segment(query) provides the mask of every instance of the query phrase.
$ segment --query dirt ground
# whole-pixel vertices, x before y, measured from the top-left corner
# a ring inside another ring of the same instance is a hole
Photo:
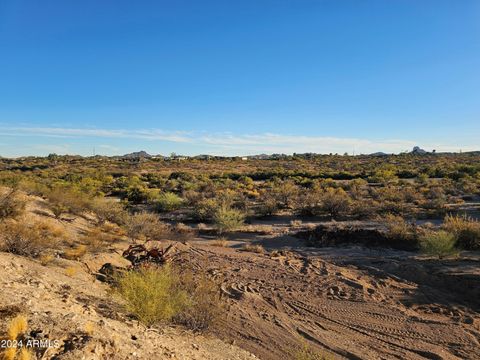
[[[462,260],[440,261],[415,257],[412,253],[390,250],[375,250],[357,247],[313,249],[297,247],[295,251],[265,254],[257,254],[210,246],[199,245],[200,241],[182,255],[184,263],[192,263],[200,269],[205,269],[221,283],[223,292],[228,296],[229,306],[228,316],[217,335],[229,341],[234,340],[238,345],[264,359],[289,358],[299,346],[307,345],[318,350],[328,358],[367,359],[480,359],[480,256],[473,255]],[[282,244],[298,242],[298,238],[278,237]],[[270,246],[276,241],[270,238]]]
[[[304,345],[314,348],[329,359],[480,359],[480,253],[462,253],[459,259],[439,260],[423,258],[411,252],[354,246],[315,249],[303,246],[301,240],[292,236],[291,218],[279,223],[253,224],[272,226],[263,233],[257,230],[229,235],[228,247],[212,246],[214,237],[203,236],[179,245],[174,261],[207,273],[219,283],[228,305],[226,316],[212,335],[200,336],[175,328],[147,329],[126,315],[117,301],[111,297],[107,285],[96,280],[90,270],[97,271],[106,262],[125,266],[120,255],[129,243],[120,241],[107,251],[88,255],[81,262],[57,258],[45,267],[35,260],[0,252],[0,328],[4,329],[12,313],[21,311],[27,314],[31,330],[42,330],[42,336],[61,340],[61,346],[43,354],[43,359],[255,359],[294,359],[296,350]],[[76,218],[62,223],[69,232],[77,233],[90,226],[85,219]],[[29,215],[58,223],[42,210],[41,201],[37,199],[28,207]],[[244,244],[260,244],[267,250],[263,254],[241,251]]]

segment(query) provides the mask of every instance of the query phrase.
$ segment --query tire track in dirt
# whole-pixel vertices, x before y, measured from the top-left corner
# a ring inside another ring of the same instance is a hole
[[[280,256],[261,255],[211,247],[191,247],[185,256],[195,268],[206,270],[218,281],[222,283],[223,292],[228,298],[229,312],[218,335],[227,340],[231,340],[263,359],[291,358],[292,350],[306,342],[311,346],[326,354],[332,354],[336,358],[361,359],[480,359],[478,330],[447,316],[437,316],[433,322],[432,315],[402,305],[401,301],[416,291],[415,283],[391,276],[373,277],[367,272],[352,266],[339,266],[316,257],[306,257],[292,253]],[[472,313],[478,325],[478,316]]]

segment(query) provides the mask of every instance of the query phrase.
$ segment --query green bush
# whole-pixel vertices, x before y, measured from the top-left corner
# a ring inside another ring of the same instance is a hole
[[[150,267],[127,272],[117,277],[115,290],[125,301],[127,311],[131,312],[136,318],[148,326],[155,324],[172,322],[183,325],[194,331],[202,331],[212,327],[219,320],[225,309],[220,297],[219,286],[203,274],[187,270],[180,272],[169,265],[161,267]]]
[[[245,214],[241,211],[236,209],[224,207],[221,207],[216,210],[213,221],[219,233],[222,233],[236,230],[243,225],[245,218]]]
[[[449,233],[445,231],[429,231],[420,237],[420,245],[421,249],[424,253],[442,258],[449,255],[453,255],[457,253],[455,246],[456,240],[454,234]]]
[[[157,210],[161,212],[166,212],[173,211],[178,209],[183,205],[184,201],[182,198],[174,193],[170,192],[166,192],[159,195],[157,200],[156,203]]]
[[[189,306],[189,300],[187,292],[181,288],[178,276],[169,265],[161,268],[153,267],[147,268],[143,268],[137,271],[130,271],[118,277],[117,282],[116,291],[125,300],[125,304],[127,311],[131,312],[136,318],[148,326],[158,323],[164,323],[169,322]]]
[[[193,217],[198,220],[201,221],[211,221],[215,215],[216,210],[219,206],[215,199],[204,199],[206,200],[199,201],[195,206],[193,210]]]

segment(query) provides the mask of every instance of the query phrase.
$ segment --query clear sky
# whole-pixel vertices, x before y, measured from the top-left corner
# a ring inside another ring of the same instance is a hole
[[[214,154],[234,154],[312,152],[398,152],[419,145],[429,150],[480,150],[480,0],[290,0],[187,0],[154,1],[90,0],[0,0],[0,156],[43,155],[51,152],[90,155],[95,147],[97,154],[120,154],[143,149],[151,153]]]

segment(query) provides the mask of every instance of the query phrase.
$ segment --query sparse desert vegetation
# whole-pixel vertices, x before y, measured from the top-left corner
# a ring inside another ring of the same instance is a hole
[[[478,154],[432,155],[417,156],[405,154],[387,157],[305,156],[281,157],[275,160],[191,159],[173,163],[167,160],[56,156],[54,161],[48,158],[0,159],[0,252],[38,264],[40,272],[55,272],[70,288],[92,282],[113,296],[110,310],[125,324],[133,320],[151,331],[175,326],[198,333],[207,332],[228,342],[235,341],[246,350],[262,358],[318,359],[359,355],[366,349],[401,356],[396,347],[378,343],[367,335],[365,343],[352,329],[343,334],[345,341],[324,335],[341,331],[337,324],[375,329],[375,313],[398,318],[396,331],[404,331],[401,324],[410,322],[415,334],[431,330],[421,321],[437,314],[443,330],[454,338],[465,332],[474,332],[479,321],[477,288],[478,276],[462,269],[476,260],[480,246],[479,206],[480,202],[480,171]],[[86,345],[102,333],[98,322],[85,319],[78,325]],[[410,344],[417,351],[452,350],[438,339]],[[9,349],[4,353],[11,358],[39,358],[44,353]],[[456,353],[465,358],[475,358],[470,344],[457,347]],[[447,306],[419,300],[421,290]],[[468,272],[469,280],[445,271],[449,269]],[[348,316],[352,301],[356,303],[359,314]],[[405,316],[404,308],[414,309],[416,318]],[[394,343],[406,348],[405,339],[396,339]],[[356,342],[364,346],[362,351],[348,345]],[[463,294],[452,299],[452,292]]]

